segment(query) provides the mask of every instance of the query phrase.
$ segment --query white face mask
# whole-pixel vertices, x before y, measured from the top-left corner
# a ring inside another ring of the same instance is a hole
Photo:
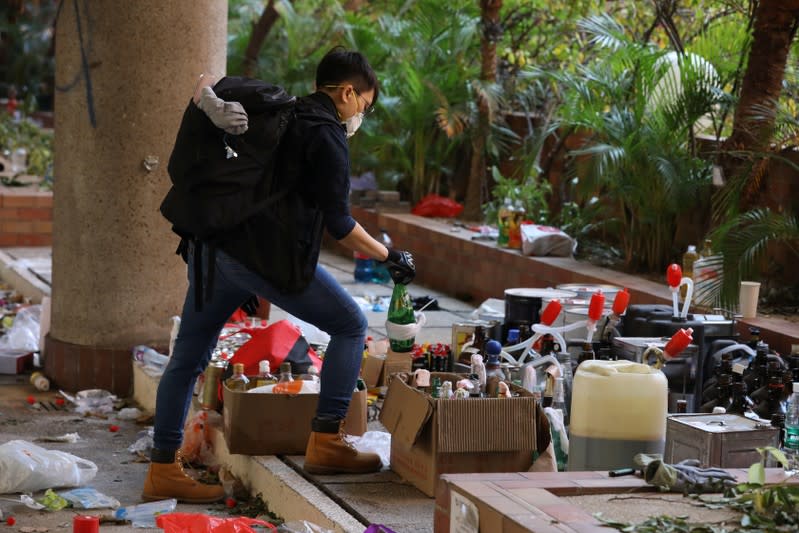
[[[357,113],[351,117],[347,119],[343,122],[346,128],[346,134],[347,138],[352,137],[357,131],[361,125],[363,121],[364,113]]]

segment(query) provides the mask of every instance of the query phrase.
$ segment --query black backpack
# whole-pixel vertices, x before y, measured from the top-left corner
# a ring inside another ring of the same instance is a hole
[[[226,101],[236,101],[242,104],[248,115],[248,129],[242,136],[231,135],[216,127],[202,110],[191,101],[185,110],[168,166],[172,186],[159,208],[163,216],[172,223],[174,231],[183,238],[214,244],[222,241],[242,223],[281,199],[288,193],[288,188],[274,191],[275,165],[280,142],[293,117],[296,98],[287,94],[283,88],[255,79],[231,76],[222,78],[213,88],[218,97]]]

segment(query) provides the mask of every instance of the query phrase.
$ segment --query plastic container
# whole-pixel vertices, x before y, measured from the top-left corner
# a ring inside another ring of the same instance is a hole
[[[634,467],[633,458],[636,453],[663,453],[665,445],[668,391],[666,377],[662,372],[647,365],[626,361],[612,361],[595,360],[583,362],[578,368],[573,381],[571,405],[569,471],[606,470]]]
[[[73,533],[99,533],[99,517],[95,516],[82,516],[80,515],[73,518]]]
[[[170,359],[167,355],[161,354],[152,348],[146,346],[140,345],[133,348],[133,356],[134,360],[141,362],[145,365],[162,369],[165,368]]]
[[[156,528],[155,518],[159,515],[173,512],[177,504],[177,499],[168,499],[120,508],[114,512],[114,518],[118,520],[127,520],[131,522],[134,527],[145,527]]]
[[[50,387],[49,379],[40,372],[36,371],[31,374],[30,379],[30,383],[38,390],[44,392],[48,391]]]
[[[374,276],[375,266],[374,260],[368,256],[359,252],[354,252],[354,259],[355,263],[354,276],[355,281],[362,282],[372,282]]]

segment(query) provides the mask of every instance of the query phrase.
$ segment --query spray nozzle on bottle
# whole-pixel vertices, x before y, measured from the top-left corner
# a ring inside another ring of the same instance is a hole
[[[669,287],[672,293],[673,309],[673,317],[686,319],[693,292],[693,280],[688,277],[683,277],[681,267],[676,264],[671,264],[667,269],[666,276]],[[687,285],[687,290],[685,300],[683,306],[682,312],[679,311],[679,290],[682,285]]]
[[[596,324],[601,319],[604,309],[605,297],[600,288],[593,294],[590,301],[588,312],[588,319],[586,323],[587,337],[585,342],[591,342],[596,330]]]
[[[615,317],[621,317],[625,312],[630,300],[630,294],[626,288],[621,291],[617,292],[613,302],[612,311]]]

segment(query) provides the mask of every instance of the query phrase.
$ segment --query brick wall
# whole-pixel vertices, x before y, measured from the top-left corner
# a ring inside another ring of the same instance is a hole
[[[19,246],[52,246],[52,213],[53,199],[51,191],[44,191],[34,187],[10,187],[0,186],[0,247]]]

